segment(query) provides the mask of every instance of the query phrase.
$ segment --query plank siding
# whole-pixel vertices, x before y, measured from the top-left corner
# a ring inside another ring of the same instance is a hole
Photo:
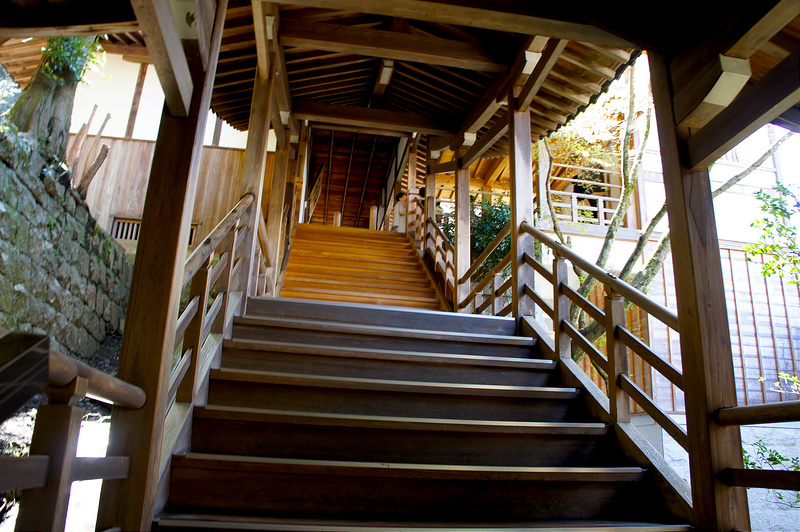
[[[761,258],[747,262],[744,252],[738,249],[720,249],[738,401],[741,406],[778,402],[792,399],[769,389],[781,371],[795,376],[800,366],[800,287],[789,284],[787,279],[776,276],[764,278],[761,273]],[[675,331],[668,330],[663,324],[651,319],[649,324],[651,345],[660,356],[677,367],[681,367],[679,336]],[[655,398],[659,405],[668,412],[684,413],[683,393],[655,372],[653,378]],[[656,300],[670,308],[676,308],[671,260],[667,259],[660,275],[653,282],[647,292]]]
[[[97,144],[95,153],[83,153],[80,158],[92,162],[103,143],[109,146],[109,155],[89,187],[86,201],[99,226],[106,231],[110,230],[115,217],[141,219],[155,142],[150,141],[103,137]],[[205,146],[203,150],[198,188],[192,221],[199,224],[196,242],[201,241],[240,199],[242,173],[245,150]],[[94,137],[87,137],[84,146],[89,146],[93,143]],[[268,167],[271,168],[271,153],[268,157]],[[70,135],[70,143],[74,140],[74,135]]]

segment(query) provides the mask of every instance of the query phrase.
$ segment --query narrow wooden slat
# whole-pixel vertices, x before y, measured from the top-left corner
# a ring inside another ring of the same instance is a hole
[[[186,330],[190,322],[195,316],[197,314],[200,297],[195,295],[191,300],[180,316],[177,322],[176,328],[175,343],[179,342]]]
[[[722,408],[717,411],[715,417],[718,423],[723,426],[742,425],[800,421],[800,400],[796,400],[777,403],[762,404]]]
[[[748,469],[728,468],[719,473],[720,480],[730,486],[736,486],[797,491],[800,490],[800,471],[788,471],[768,470]]]
[[[212,326],[216,320],[217,317],[223,307],[225,293],[219,292],[215,298],[206,314],[206,318],[204,321],[204,326],[202,334],[202,338],[204,339],[208,336]]]
[[[499,298],[503,294],[511,287],[513,279],[510,277],[502,283],[499,287],[493,290],[495,296]]]
[[[229,251],[225,251],[219,258],[218,262],[212,269],[209,278],[209,286],[213,286],[227,266],[229,265],[230,255]]]
[[[128,477],[130,461],[128,457],[113,456],[94,458],[80,457],[76,458],[73,468],[73,481],[78,481],[100,479],[106,480],[115,479],[123,479]]]
[[[510,303],[507,305],[501,310],[497,313],[497,316],[505,316],[511,313],[513,305],[513,304]]]
[[[685,449],[688,449],[688,437],[685,431],[679,426],[648,396],[625,374],[619,376],[619,386],[640,406],[679,444]]]
[[[511,223],[509,222],[501,229],[489,245],[484,250],[459,280],[460,283],[466,283],[475,272],[497,248],[511,231]]]
[[[554,314],[553,308],[532,288],[527,284],[525,284],[524,287],[525,294],[533,300],[545,313],[548,316],[552,319]]]
[[[624,327],[618,326],[615,330],[616,337],[621,341],[629,348],[676,386],[680,389],[684,391],[684,381],[682,372],[660,357],[648,346]]]
[[[605,312],[601,309],[579,294],[573,288],[566,284],[562,284],[561,289],[569,299],[583,310],[598,323],[603,324],[605,321]]]
[[[531,267],[544,278],[544,279],[552,284],[553,280],[553,275],[551,271],[545,266],[533,257],[532,257],[526,252],[523,256],[524,262]]]
[[[561,321],[563,331],[570,337],[572,341],[576,342],[581,349],[591,358],[594,363],[602,369],[607,372],[608,365],[605,357],[593,344],[589,343],[576,327],[570,322],[566,320]]]
[[[171,373],[169,386],[168,397],[170,403],[176,396],[178,389],[182,382],[191,365],[191,359],[193,355],[193,349],[187,349],[183,354],[175,367]]]
[[[35,489],[44,487],[47,481],[47,475],[49,467],[50,457],[45,455],[34,455],[25,457],[5,456],[0,457],[0,491],[5,491]]]

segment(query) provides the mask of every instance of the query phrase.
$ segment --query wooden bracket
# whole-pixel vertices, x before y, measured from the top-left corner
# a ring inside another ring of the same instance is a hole
[[[674,100],[675,113],[681,127],[701,128],[730,104],[745,86],[751,76],[749,59],[745,59],[727,56],[719,54],[716,60],[676,93]]]

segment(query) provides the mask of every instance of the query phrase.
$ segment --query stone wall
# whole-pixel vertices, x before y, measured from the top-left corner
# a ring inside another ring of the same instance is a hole
[[[89,358],[108,334],[121,332],[133,267],[124,257],[124,251],[116,242],[98,227],[84,202],[70,185],[68,178],[60,169],[51,168],[38,153],[33,142],[24,135],[17,134],[8,124],[0,123],[0,327],[49,335],[55,342],[55,349],[83,358]]]

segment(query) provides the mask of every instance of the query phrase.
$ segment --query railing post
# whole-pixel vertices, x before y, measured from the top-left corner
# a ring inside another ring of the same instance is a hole
[[[534,286],[534,271],[524,263],[524,252],[533,255],[534,238],[520,229],[523,221],[533,224],[534,220],[532,164],[532,146],[530,126],[530,110],[520,111],[516,109],[516,101],[511,90],[508,97],[509,117],[509,143],[511,202],[511,260],[512,282],[512,314],[519,321],[522,316],[532,316],[534,312],[534,304],[526,294],[524,289],[525,285]]]
[[[278,277],[280,273],[280,266],[279,262],[281,242],[281,236],[283,213],[283,207],[285,199],[285,190],[289,169],[289,145],[277,149],[275,153],[274,165],[267,217],[267,239],[269,272],[266,289],[266,296],[274,296]]]
[[[688,169],[682,162],[688,131],[678,127],[674,111],[670,66],[658,53],[648,54],[661,153],[664,185],[672,245],[675,287],[677,301],[685,392],[689,459],[695,528],[709,532],[727,531],[733,529],[750,530],[750,522],[745,488],[727,486],[719,477],[718,473],[728,468],[743,469],[741,437],[738,427],[720,427],[712,417],[718,409],[737,405],[729,327],[717,231],[708,169]]]
[[[61,389],[46,388],[50,404],[40,405],[37,412],[35,427],[30,446],[30,455],[46,455],[50,457],[46,485],[41,488],[23,491],[20,500],[19,512],[16,523],[16,530],[43,530],[60,532],[65,529],[68,505],[83,409],[76,406],[78,399],[84,397],[88,389],[88,379],[77,376],[71,383]]]
[[[625,315],[624,300],[610,288],[606,286],[605,308],[604,309],[606,320],[605,326],[606,330],[606,343],[608,366],[608,393],[611,418],[621,423],[630,421],[630,400],[626,393],[619,387],[619,376],[628,374],[628,366],[627,347],[621,342],[616,339],[615,330],[618,325],[625,326]]]
[[[502,294],[498,295],[497,292],[504,282],[502,274],[497,273],[493,277],[491,288],[492,308],[492,315],[496,316],[499,315],[503,308],[504,308]]]
[[[230,295],[233,288],[236,287],[237,281],[233,278],[237,255],[236,249],[237,233],[241,222],[237,221],[223,240],[220,245],[223,254],[227,253],[227,263],[224,267],[216,283],[216,285],[219,291],[224,291],[224,299],[223,306],[212,325],[210,331],[217,334],[223,334],[223,338],[230,339],[233,327],[227,329],[225,321],[230,303]],[[243,279],[247,272],[239,272],[239,279]],[[243,265],[247,265],[247,257],[245,256],[242,261]],[[250,208],[256,208],[254,204]],[[247,296],[243,291],[243,297]]]
[[[454,304],[453,308],[457,312],[469,312],[468,308],[459,308],[470,292],[470,279],[462,281],[462,278],[469,268],[471,259],[470,224],[470,199],[469,195],[470,179],[470,167],[461,168],[460,163],[455,175],[455,239],[454,246],[455,250],[454,257],[455,275]]]
[[[342,218],[342,214],[340,211],[336,211],[335,213],[334,211],[333,223],[334,227],[341,227]]]
[[[376,204],[370,207],[369,230],[377,230],[378,208]]]
[[[553,299],[553,308],[554,312],[553,319],[555,351],[560,358],[571,358],[572,354],[571,339],[561,326],[562,321],[569,320],[569,298],[561,291],[561,284],[568,284],[568,267],[566,261],[554,250],[553,269],[552,267],[554,296]]]
[[[210,272],[210,256],[195,275],[191,282],[189,299],[190,303],[196,296],[198,300],[198,307],[195,315],[188,325],[184,334],[183,351],[191,349],[190,364],[186,374],[178,388],[176,400],[180,402],[192,402],[197,388],[197,384],[200,355],[202,349],[203,335],[203,330],[205,322],[205,311],[207,307]]]

